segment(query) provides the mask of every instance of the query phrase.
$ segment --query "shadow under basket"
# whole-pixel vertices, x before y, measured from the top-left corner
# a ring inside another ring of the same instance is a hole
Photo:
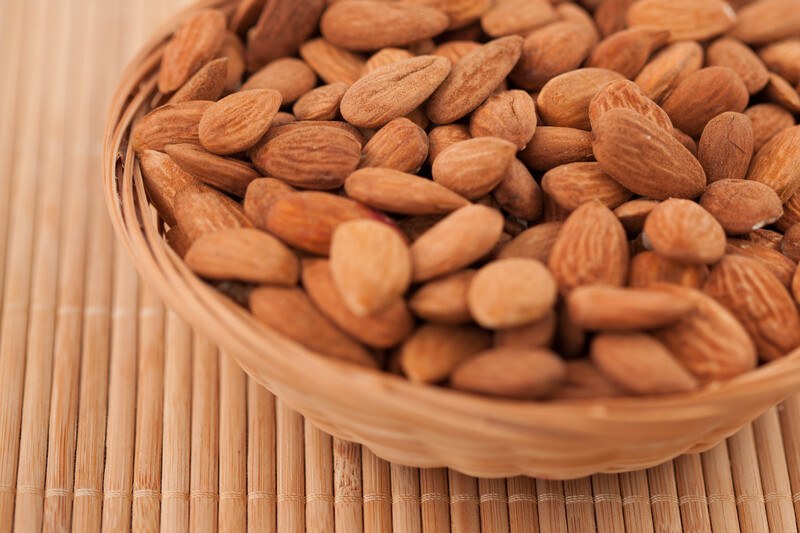
[[[341,438],[364,444],[385,460],[421,468],[447,466],[474,476],[501,477],[523,474],[547,478],[573,478],[601,472],[629,471],[657,465],[683,453],[704,451],[730,435],[796,390],[800,382],[800,350],[738,378],[690,394],[651,398],[621,398],[562,403],[524,403],[480,397],[433,386],[416,385],[398,376],[342,363],[314,353],[260,324],[248,313],[191,273],[165,242],[145,192],[138,166],[128,142],[132,126],[148,109],[156,93],[156,76],[164,41],[189,13],[205,7],[232,8],[235,1],[205,1],[190,7],[165,24],[127,68],[113,102],[104,137],[103,174],[105,196],[116,233],[144,279],[176,313],[234,357],[247,373],[323,430]]]

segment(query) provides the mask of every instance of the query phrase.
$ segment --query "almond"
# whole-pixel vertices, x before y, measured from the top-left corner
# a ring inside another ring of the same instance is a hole
[[[264,7],[256,25],[248,32],[247,57],[248,70],[253,72],[274,60],[281,57],[294,55],[302,43],[308,39],[315,32],[322,13],[326,4],[325,0],[304,0],[300,2],[293,0],[269,0]]]
[[[186,236],[177,225],[170,227],[165,234],[166,241],[179,257],[184,258],[192,244]]]
[[[474,327],[437,325],[433,324],[426,324],[418,329],[403,345],[400,352],[400,365],[404,374],[413,381],[425,383],[434,383],[442,381],[449,377],[455,368],[461,363],[490,346],[492,337],[486,332]]]
[[[557,167],[548,171],[542,179],[542,187],[545,192],[562,207],[570,213],[585,203],[595,200],[612,209],[618,206],[631,198],[632,193],[620,185],[613,179],[600,169],[599,163],[594,162],[587,162],[583,163],[573,163]]]
[[[620,73],[626,78],[631,79],[635,77],[645,65],[653,52],[667,43],[670,38],[670,31],[664,28],[645,26],[635,26],[635,27],[620,31],[609,36],[594,48],[586,63],[588,67],[608,69]]]
[[[174,209],[176,221],[187,238],[192,242],[206,235],[226,229],[251,227],[252,225],[245,215],[241,206],[225,195],[211,188],[199,183],[194,183],[185,186],[176,192],[174,199]]]
[[[245,49],[244,45],[237,35],[228,31],[218,54],[218,58],[225,60],[227,67],[224,77],[224,84],[223,89],[232,92],[238,90],[240,86],[246,70]],[[210,98],[193,98],[196,99],[210,99],[217,100],[222,93]]]
[[[409,301],[409,306],[415,315],[427,321],[440,324],[453,325],[467,324],[473,320],[469,310],[467,298],[468,289],[476,271],[472,269],[467,269],[429,282],[415,292]]]
[[[785,108],[794,113],[800,113],[800,95],[797,90],[782,77],[774,73],[769,73],[769,83],[766,88],[766,95],[769,100],[780,105]]]
[[[709,121],[702,133],[698,147],[698,158],[707,176],[709,183],[729,179],[744,179],[753,154],[753,131],[750,119],[744,114],[732,112],[727,112],[721,114]]]
[[[589,120],[593,128],[602,115],[609,110],[619,108],[629,109],[638,113],[671,134],[674,130],[671,120],[666,112],[646,96],[636,84],[628,80],[618,80],[607,85],[597,93],[590,103],[589,110]]]
[[[550,351],[542,349],[530,350],[509,347],[489,350],[472,357],[457,367],[451,378],[451,384],[455,389],[487,395],[521,399],[531,399],[544,398],[552,395],[564,381],[566,376],[566,368],[561,359]]]
[[[797,307],[785,285],[757,260],[742,256],[727,256],[712,270],[704,288],[705,292],[727,308],[741,323],[749,333],[755,344],[760,358],[769,361],[779,358],[800,346],[800,317]]]
[[[705,188],[706,178],[702,167],[689,151],[668,133],[640,114],[627,109],[612,109],[602,115],[593,129],[593,152],[603,170],[628,190],[640,195],[656,199],[665,199],[670,197],[691,198],[699,196]]]
[[[134,127],[131,136],[131,143],[134,149],[140,153],[145,150],[155,150],[162,151],[167,144],[189,143],[199,145],[199,137],[198,128],[202,115],[213,103],[201,100],[176,104],[168,104],[151,111],[139,120]]]
[[[737,14],[738,18],[737,24],[731,31],[732,36],[748,44],[763,44],[789,37],[796,36],[800,31],[800,11],[796,0],[756,0],[743,7]]]
[[[325,126],[318,126],[293,129],[266,142],[253,156],[253,163],[262,172],[281,179],[294,186],[313,189],[332,189],[340,187],[348,175],[355,170],[360,161],[361,145],[356,137],[342,129]]]
[[[762,103],[749,107],[744,113],[750,118],[753,131],[753,149],[754,153],[758,153],[763,146],[777,134],[795,125],[794,118],[790,112],[780,106],[769,103]]]
[[[441,215],[426,215],[424,216],[413,216],[405,218],[397,223],[398,227],[406,236],[409,242],[414,242],[421,236],[439,222],[445,218]]]
[[[368,59],[365,64],[361,76],[363,77],[382,67],[410,59],[416,57],[411,52],[405,49],[401,48],[386,47],[379,50]]]
[[[435,182],[469,199],[476,199],[488,193],[502,181],[506,172],[515,156],[516,148],[512,143],[501,139],[489,137],[480,137],[456,143],[442,152],[433,163],[432,174]]]
[[[719,260],[725,253],[726,240],[723,228],[711,214],[699,205],[691,201],[679,199],[668,199],[654,208],[645,222],[644,231],[645,242],[655,251],[665,257],[688,264],[712,264]]]
[[[781,242],[784,236],[784,235],[774,230],[760,229],[751,232],[747,234],[746,238],[755,244],[768,247],[777,251],[781,251]]]
[[[769,74],[766,67],[759,57],[747,46],[734,38],[721,38],[712,43],[707,49],[707,66],[721,66],[731,68],[744,82],[750,94],[755,94],[765,87],[769,81]]]
[[[519,258],[526,258],[535,259],[543,263],[547,263],[549,259],[550,253],[563,224],[562,222],[549,222],[536,225],[522,232],[504,246],[498,255],[498,259]]]
[[[417,173],[429,155],[429,140],[424,130],[406,118],[398,118],[391,121],[375,133],[363,148],[359,168],[376,167],[388,168],[404,172]]]
[[[800,38],[790,38],[769,45],[760,49],[758,53],[760,58],[769,70],[776,73],[788,81],[789,83],[796,84],[800,83]]]
[[[557,294],[556,284],[551,274],[541,262],[531,259],[514,258],[495,261],[480,269],[470,283],[467,299],[470,312],[478,324],[489,329],[501,329],[514,327],[534,322],[544,317],[554,306]]]
[[[627,277],[629,258],[629,250],[624,228],[610,210],[596,200],[582,205],[571,214],[559,232],[549,257],[548,264],[556,280],[562,294],[566,294],[578,286],[599,284],[617,286],[623,286]]]
[[[726,251],[729,254],[746,256],[758,260],[767,268],[787,287],[790,285],[796,265],[793,261],[775,249],[740,239],[729,239]]]
[[[343,48],[354,51],[362,51],[375,50],[389,46],[404,46],[426,38],[433,37],[444,31],[450,23],[446,14],[437,9],[408,2],[395,2],[389,3],[371,0],[350,0],[346,2],[337,2],[330,6],[324,14],[320,23],[321,33],[328,41]]]
[[[520,326],[498,330],[494,334],[494,347],[510,347],[531,349],[540,348],[546,348],[552,345],[555,336],[557,324],[557,316],[555,311],[551,309],[544,317],[534,322]]]
[[[728,4],[721,0],[641,0],[631,5],[627,13],[627,22],[629,26],[651,25],[670,31],[672,41],[692,40],[701,41],[726,32],[733,26],[736,20],[736,14]]]
[[[404,302],[399,298],[383,309],[368,316],[359,316],[352,312],[345,303],[340,292],[333,281],[329,261],[318,259],[308,259],[303,262],[302,273],[303,285],[312,301],[323,314],[349,335],[369,346],[384,349],[395,346],[412,333],[414,326],[414,321]]]
[[[260,89],[268,89],[278,91],[281,96],[281,100],[284,105],[291,104],[316,86],[316,76],[309,66],[301,60],[294,58],[280,58],[271,62],[253,74],[241,87],[241,91],[246,91]]]
[[[645,199],[635,199],[624,203],[614,209],[614,213],[618,218],[629,235],[635,236],[641,233],[644,227],[645,220],[656,206],[659,205],[657,201]]]
[[[533,221],[538,219],[542,212],[542,192],[538,184],[522,162],[517,159],[513,159],[502,180],[492,192],[493,197],[505,212],[517,218],[527,221]]]
[[[452,65],[454,65],[467,55],[482,46],[480,43],[474,41],[466,40],[464,41],[458,40],[456,41],[448,41],[441,44],[433,50],[432,55],[440,56],[449,59]]]
[[[429,143],[428,163],[432,165],[439,154],[452,145],[458,142],[471,139],[471,137],[468,126],[457,124],[434,127],[430,132],[428,137]]]
[[[300,48],[300,55],[319,77],[327,83],[343,83],[350,85],[359,79],[365,66],[365,59],[357,54],[352,53],[329,42],[322,38],[317,38],[306,42]]]
[[[795,193],[783,206],[784,214],[776,223],[776,225],[779,230],[786,231],[795,224],[800,223],[800,193]]]
[[[800,224],[796,224],[788,229],[782,239],[780,245],[780,251],[794,262],[800,261]]]
[[[413,269],[413,281],[417,282],[426,281],[439,276],[455,272],[473,263],[490,252],[500,238],[503,228],[503,218],[496,210],[480,205],[461,207],[429,229],[412,244],[411,249]]]
[[[538,126],[533,138],[526,148],[521,152],[520,157],[529,168],[542,171],[551,169],[561,165],[577,162],[593,160],[592,137],[589,132],[573,128]]]
[[[791,287],[792,293],[794,297],[796,303],[800,304],[800,267],[795,272],[792,279]]]
[[[518,150],[524,149],[533,137],[537,122],[536,110],[533,99],[525,91],[516,90],[500,92],[491,96],[472,113],[470,120],[470,132],[473,137],[489,136],[504,139],[516,145]]]
[[[582,400],[613,397],[623,395],[619,389],[597,370],[594,364],[587,360],[566,361],[566,379],[562,388],[555,393],[553,400],[559,401]],[[599,7],[609,4],[607,0]]]
[[[626,17],[628,8],[637,0],[604,0],[599,2],[594,12],[594,19],[597,26],[603,36],[608,36],[616,32],[623,30],[627,26]]]
[[[552,126],[577,128],[587,130],[591,128],[589,117],[589,107],[592,100],[599,91],[612,82],[621,79],[621,75],[606,69],[592,68],[584,68],[562,74],[549,81],[542,89],[537,99],[538,112],[546,124]]]
[[[228,59],[224,58],[220,58],[211,61],[202,67],[168,100],[168,104],[176,104],[191,101],[216,101],[222,94],[224,90],[228,71]]]
[[[224,157],[213,154],[196,145],[190,144],[179,144],[177,145],[167,145],[164,150],[182,169],[198,180],[225,192],[241,198],[245,195],[248,185],[255,179],[261,177],[251,165],[237,159]]]
[[[726,179],[712,183],[701,198],[700,205],[708,211],[722,226],[726,233],[733,235],[745,234],[775,222],[782,216],[783,210],[780,199],[774,191],[764,184],[749,180],[732,180]]]
[[[696,289],[701,289],[706,280],[709,273],[708,267],[704,265],[689,265],[662,256],[654,252],[646,251],[638,254],[631,259],[629,284],[633,287],[647,287],[661,283],[673,284]]]
[[[151,150],[145,150],[139,154],[139,161],[144,185],[150,200],[163,220],[170,226],[174,226],[176,222],[174,207],[174,200],[176,192],[186,186],[195,183],[195,179],[187,173],[168,155]]]
[[[699,291],[673,285],[658,285],[657,288],[670,294],[695,300],[696,308],[677,323],[657,331],[655,335],[688,370],[703,383],[734,377],[754,368],[756,363],[756,349],[746,330],[729,311],[710,297]]]
[[[297,288],[265,287],[256,288],[251,294],[249,303],[251,311],[256,318],[279,333],[315,352],[325,354],[334,358],[369,367],[377,367],[376,360],[370,353],[344,333],[316,309],[304,291]]]
[[[232,94],[213,104],[204,112],[199,124],[199,139],[205,149],[219,155],[229,155],[245,151],[257,143],[266,133],[281,105],[281,94],[274,90],[251,90]]]
[[[522,37],[510,36],[494,40],[471,52],[455,65],[445,80],[432,95],[427,104],[426,110],[431,121],[438,124],[445,124],[453,122],[465,116],[477,108],[495,91],[515,65],[520,56],[522,45]]]
[[[229,26],[231,30],[237,34],[245,35],[246,31],[256,25],[259,17],[265,5],[267,0],[243,0],[236,5],[231,18]]]
[[[297,191],[295,189],[282,181],[274,178],[259,178],[252,181],[247,187],[244,197],[244,210],[246,215],[255,227],[262,229],[267,229],[266,215],[269,207],[273,200],[283,195]]]
[[[298,99],[293,106],[293,114],[300,120],[333,120],[339,115],[339,108],[341,100],[349,85],[339,82],[313,89]]]
[[[406,115],[423,103],[442,83],[450,71],[450,64],[447,59],[434,56],[420,56],[382,67],[365,76],[351,86],[344,95],[341,102],[342,116],[350,123],[360,127],[369,128],[381,127],[393,119]]]
[[[481,26],[486,33],[492,37],[498,37],[515,34],[524,34],[557,20],[558,16],[551,3],[546,0],[501,0],[497,2],[481,16]]]
[[[645,95],[660,105],[686,77],[699,70],[703,65],[703,48],[697,43],[693,41],[683,41],[672,44],[656,55],[651,61],[647,63],[635,79],[635,83],[642,89]]]
[[[409,0],[412,2],[430,6],[441,10],[448,16],[449,20],[448,30],[455,30],[467,27],[478,21],[483,13],[489,9],[492,3],[491,0]]]
[[[417,215],[447,214],[469,203],[465,198],[428,179],[385,168],[370,168],[356,171],[348,177],[345,183],[345,192],[350,197],[374,208],[393,213]]]
[[[690,300],[650,289],[624,288],[597,286],[577,287],[567,298],[568,309],[571,319],[577,326],[590,330],[610,331],[643,330],[658,328],[674,323],[693,309],[695,304]]]
[[[282,243],[270,235],[255,229],[242,227],[227,229],[204,235],[193,242],[185,257],[186,264],[197,274],[208,279],[223,280],[238,280],[253,283],[291,286],[296,284],[299,276],[299,263],[297,257]]]
[[[800,126],[794,126],[776,135],[759,150],[752,162],[747,178],[753,181],[763,183],[774,189],[783,203],[790,199],[800,187]]]
[[[225,36],[226,22],[225,16],[221,11],[214,9],[205,9],[197,12],[185,20],[164,47],[158,78],[158,87],[160,92],[166,94],[171,93],[180,88],[199,69],[214,58],[221,46]]]
[[[593,37],[582,24],[574,21],[565,20],[552,23],[528,34],[523,42],[521,56],[510,76],[514,83],[525,89],[534,90],[540,90],[553,78],[579,67],[588,56],[595,43]]]

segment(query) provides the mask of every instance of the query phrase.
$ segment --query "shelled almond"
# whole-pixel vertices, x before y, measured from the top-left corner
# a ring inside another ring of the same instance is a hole
[[[313,351],[367,367],[389,366],[412,381],[509,399],[572,401],[623,395],[681,394],[748,372],[800,348],[800,125],[800,0],[606,0],[576,3],[551,0],[337,0],[247,2],[229,12],[205,8],[188,17],[164,46],[151,111],[138,119],[128,141],[139,159],[135,172],[160,216],[167,242],[193,272],[247,307],[266,326]]]

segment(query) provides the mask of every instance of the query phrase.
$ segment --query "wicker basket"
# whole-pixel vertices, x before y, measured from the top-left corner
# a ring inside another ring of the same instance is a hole
[[[800,385],[800,351],[741,377],[693,394],[647,399],[614,399],[564,403],[523,403],[483,398],[431,386],[415,385],[395,375],[344,364],[313,353],[259,324],[247,313],[192,274],[166,244],[148,201],[128,139],[132,124],[148,110],[156,92],[155,76],[165,39],[188,13],[207,6],[231,9],[235,0],[206,0],[189,8],[163,27],[126,70],[111,109],[105,135],[103,162],[105,195],[115,231],[143,277],[178,314],[236,358],[250,375],[325,431],[342,438],[362,443],[387,460],[407,465],[426,467],[448,466],[475,476],[498,477],[522,474],[550,478],[573,478],[599,472],[627,471],[656,465],[683,453],[705,451],[789,395]]]

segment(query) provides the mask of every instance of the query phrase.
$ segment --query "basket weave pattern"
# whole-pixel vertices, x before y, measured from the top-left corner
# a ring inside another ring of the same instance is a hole
[[[192,274],[166,243],[146,195],[139,170],[128,141],[133,123],[149,110],[156,93],[156,75],[165,39],[190,12],[209,6],[229,10],[236,0],[205,0],[183,11],[162,28],[126,69],[112,104],[104,140],[104,190],[114,228],[145,281],[152,286],[172,309],[226,350],[254,378],[325,431],[342,438],[365,444],[381,457],[397,463],[423,467],[447,466],[475,476],[498,477],[522,474],[551,478],[573,478],[599,472],[627,471],[653,466],[683,453],[705,451],[795,391],[800,383],[800,351],[748,374],[695,393],[663,398],[624,398],[565,403],[523,403],[477,397],[440,388],[412,384],[398,376],[341,363],[313,353],[259,324],[253,317]]]

